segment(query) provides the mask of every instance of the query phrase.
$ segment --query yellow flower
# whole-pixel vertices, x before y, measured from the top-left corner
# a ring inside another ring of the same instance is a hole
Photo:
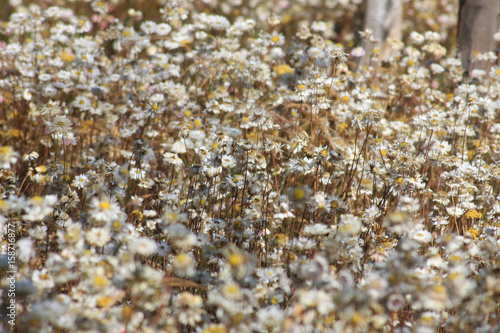
[[[228,259],[228,261],[232,267],[237,267],[241,265],[243,263],[244,259],[242,255],[240,254],[238,254],[234,253],[236,254],[231,254]]]
[[[61,53],[60,60],[61,60],[65,62],[69,62],[69,63],[75,60],[76,56],[73,54],[65,51]]]
[[[468,231],[472,236],[475,240],[478,237],[479,233],[479,231],[475,229],[474,229],[471,227]]]
[[[293,73],[294,71],[294,69],[288,65],[286,64],[281,64],[283,65],[278,65],[273,68],[276,71],[278,75],[289,74]]]
[[[483,215],[483,214],[476,211],[477,210],[474,210],[470,211],[465,214],[466,218],[475,219],[481,219]]]

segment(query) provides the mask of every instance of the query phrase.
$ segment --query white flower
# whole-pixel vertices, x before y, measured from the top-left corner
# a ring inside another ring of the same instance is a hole
[[[158,244],[157,245],[157,252],[156,252],[159,256],[163,256],[168,254],[169,253],[171,248],[170,247],[166,241],[162,241]]]
[[[140,238],[131,240],[129,243],[129,248],[132,252],[140,255],[147,256],[154,254],[157,250],[157,243],[153,240],[143,237]]]
[[[230,155],[224,155],[223,157],[222,155],[221,161],[222,167],[227,168],[232,168],[236,166],[236,161],[234,157]]]
[[[19,154],[13,150],[12,146],[1,146],[0,149],[0,169],[9,169],[11,168],[11,164],[15,164],[17,162]]]
[[[393,294],[389,296],[387,300],[387,308],[391,311],[399,311],[405,304],[405,300],[403,296],[399,294]]]
[[[354,47],[356,48],[352,49],[351,54],[353,57],[362,57],[365,53],[365,51],[363,47]]]
[[[38,196],[32,197],[28,202],[28,204],[26,208],[27,214],[23,215],[23,218],[29,221],[38,221],[42,220],[47,216],[53,212],[54,207],[57,203],[57,195],[48,195],[44,197]]]
[[[44,82],[46,81],[50,81],[52,78],[53,77],[49,74],[45,73],[44,74],[40,74],[38,78],[39,80]]]
[[[414,31],[410,34],[410,40],[414,43],[418,45],[423,43],[425,40],[424,36]]]
[[[103,228],[92,228],[91,230],[87,231],[85,237],[89,245],[93,246],[102,247],[108,243],[111,239],[111,237],[110,232]]]
[[[140,29],[147,34],[152,34],[156,33],[157,27],[156,23],[152,21],[145,21],[140,25]]]
[[[138,168],[131,168],[130,171],[130,177],[135,180],[139,180],[142,179],[146,177],[146,171]]]
[[[357,235],[361,230],[361,225],[362,227],[361,221],[355,216],[351,214],[345,214],[341,216],[341,220],[338,229],[339,232],[346,235],[351,236]]]
[[[433,62],[430,66],[431,70],[434,74],[439,74],[444,73],[445,69],[445,68],[438,64],[434,63]]]
[[[447,207],[446,209],[447,213],[451,216],[456,216],[457,218],[463,215],[464,214],[464,210],[461,208],[455,206],[453,207]]]
[[[327,225],[319,223],[317,223],[313,225],[308,225],[304,227],[304,232],[303,230],[304,235],[308,236],[312,236],[323,235],[330,233],[330,229]]]
[[[187,140],[183,140],[181,141],[179,140],[175,142],[174,143],[172,146],[171,151],[178,154],[182,153],[186,153],[186,145],[184,141],[188,141]]]
[[[161,23],[156,26],[156,33],[161,36],[164,36],[169,34],[172,30],[171,26],[169,24],[165,23]]]
[[[176,274],[180,276],[190,276],[194,275],[195,271],[194,262],[194,258],[189,254],[187,254],[183,252],[182,252],[177,255],[176,255],[172,261],[172,265]]]
[[[416,241],[423,244],[428,243],[430,242],[432,238],[432,234],[429,231],[425,230],[417,230],[419,231],[415,231],[412,235],[412,238]]]
[[[326,31],[327,27],[326,23],[322,21],[314,21],[311,25],[311,30],[317,32],[321,32]]]
[[[97,198],[93,198],[90,205],[92,208],[90,215],[93,219],[99,222],[112,222],[118,219],[118,215],[120,211],[120,209],[117,203],[111,200],[108,200],[104,198],[100,199]]]
[[[493,36],[494,40],[498,42],[499,40],[500,42],[500,31],[498,32],[496,32]]]
[[[131,202],[134,207],[138,207],[142,206],[144,199],[141,197],[134,195],[132,195],[131,200]]]
[[[258,315],[259,321],[263,323],[266,328],[270,329],[274,328],[273,332],[277,332],[283,321],[284,315],[283,311],[278,305],[272,305],[265,308],[260,309],[257,315]]]
[[[205,139],[206,137],[206,133],[200,130],[192,130],[194,131],[190,131],[189,136],[190,139],[194,141],[201,141]]]
[[[89,109],[91,105],[91,100],[88,98],[84,96],[79,96],[73,101],[72,105],[76,108],[80,109],[80,110],[84,111]]]
[[[71,120],[65,116],[56,116],[49,124],[49,128],[50,132],[55,134],[56,135],[66,135],[71,131],[71,127],[73,124]]]
[[[31,239],[27,238],[23,238],[18,240],[16,244],[17,250],[17,257],[20,261],[27,262],[32,258],[36,258],[36,250],[34,246],[34,242]]]
[[[40,109],[40,113],[43,115],[46,115],[50,117],[59,114],[61,110],[60,102],[58,101],[54,101],[50,100],[47,104],[43,104]]]
[[[325,54],[323,50],[317,47],[310,47],[307,53],[309,57],[313,58],[315,59],[320,58],[325,56]]]
[[[35,286],[40,289],[50,289],[54,287],[55,283],[53,279],[49,274],[46,268],[42,268],[42,270],[35,270],[32,275],[32,281]]]
[[[229,21],[223,16],[216,15],[212,15],[210,18],[210,24],[213,29],[218,30],[223,30],[227,29],[230,25]]]

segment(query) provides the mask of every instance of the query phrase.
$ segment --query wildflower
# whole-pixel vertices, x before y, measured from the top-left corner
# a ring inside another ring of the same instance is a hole
[[[414,43],[418,45],[423,43],[425,40],[424,36],[414,31],[410,33],[410,40]]]
[[[297,292],[299,300],[299,303],[307,308],[312,309],[316,311],[320,314],[326,315],[327,314],[334,310],[335,306],[331,297],[323,290],[314,289],[308,290],[301,289]]]
[[[373,187],[373,182],[369,179],[363,179],[360,184],[360,193],[362,194],[366,194],[370,195],[372,193]]]
[[[446,156],[450,152],[452,148],[450,144],[446,141],[436,141],[432,147],[432,153],[438,156]]]
[[[454,207],[447,207],[446,210],[449,215],[453,217],[459,217],[463,215],[465,210],[457,206],[452,206]]]
[[[338,227],[338,231],[343,234],[349,236],[353,236],[358,234],[361,230],[361,222],[358,218],[351,214],[345,214],[341,216],[341,219]]]
[[[39,155],[37,152],[33,151],[32,152],[28,154],[24,154],[22,158],[24,162],[25,161],[27,162],[36,161],[34,160],[38,159]]]
[[[402,295],[398,294],[393,294],[388,297],[387,302],[386,304],[388,309],[391,311],[397,312],[398,311],[405,305],[405,300]]]
[[[305,186],[304,187],[300,187],[290,188],[287,190],[288,197],[291,203],[292,203],[298,208],[303,208],[306,203],[308,203],[311,198],[312,192],[312,191],[309,187]]]
[[[241,298],[242,294],[241,289],[238,284],[232,281],[227,283],[222,287],[222,295],[228,299],[233,300],[237,300]]]
[[[316,32],[322,32],[326,31],[327,27],[327,25],[325,22],[321,21],[313,21],[311,25],[311,30],[315,31]]]
[[[144,198],[136,196],[137,195],[133,195],[131,198],[131,202],[133,206],[138,207],[142,206],[144,199]]]
[[[319,193],[315,194],[312,199],[312,201],[314,208],[318,210],[320,212],[328,213],[330,211],[330,207],[327,204],[326,198],[324,194],[325,193]]]
[[[432,234],[426,230],[422,229],[422,230],[415,231],[412,236],[413,239],[418,242],[424,244],[430,242],[432,238]]]
[[[167,225],[186,222],[188,217],[186,213],[182,213],[178,210],[174,210],[168,207],[169,208],[166,208],[162,217],[163,222]]]
[[[56,204],[57,204],[57,195],[48,195],[46,196],[37,196],[33,197],[27,202],[27,206],[25,208],[26,214],[22,217],[28,221],[36,221],[43,220],[47,216],[53,212]]]
[[[287,218],[294,218],[295,216],[290,210],[289,206],[286,202],[282,202],[281,204],[280,202],[280,211],[274,214],[274,218],[279,220],[283,220]]]
[[[332,231],[324,224],[317,223],[313,225],[309,225],[305,227],[303,232],[305,236],[312,236],[325,235],[330,233]]]
[[[234,157],[230,155],[224,155],[223,157],[222,155],[221,161],[222,167],[232,169],[230,168],[234,168],[236,165],[236,161]]]
[[[182,252],[177,255],[174,258],[172,262],[173,267],[176,274],[180,276],[190,276],[194,275],[195,271],[194,265],[194,261],[193,257],[189,254]]]
[[[130,171],[130,177],[135,180],[139,180],[142,179],[146,177],[146,171],[138,168],[131,168]]]
[[[241,175],[236,175],[234,176],[229,176],[226,178],[226,182],[232,187],[238,188],[239,189],[243,188],[244,184],[244,177]]]
[[[102,247],[108,243],[111,239],[111,235],[110,234],[106,229],[102,228],[92,228],[92,229],[86,232],[85,238],[87,241],[89,245],[93,246]]]
[[[433,110],[428,113],[428,116],[429,128],[436,131],[440,129],[443,125],[444,124],[446,115],[444,113],[436,111]]]
[[[130,250],[134,253],[144,256],[148,256],[154,254],[157,250],[157,243],[153,240],[144,237],[140,237],[135,239],[130,240],[129,245]]]
[[[73,124],[71,120],[65,116],[56,116],[49,124],[49,131],[57,135],[66,135],[71,131],[71,127]]]
[[[60,101],[56,101],[48,100],[50,101],[46,104],[44,104],[41,106],[40,113],[49,117],[57,116],[61,111]]]
[[[19,154],[13,150],[14,149],[10,146],[0,146],[0,169],[9,169],[11,168],[11,164],[15,164],[17,162]]]
[[[151,21],[145,21],[141,23],[140,28],[144,33],[148,34],[152,34],[156,33],[157,29],[157,26],[155,22]]]
[[[179,294],[174,297],[173,304],[181,311],[177,314],[179,322],[185,325],[189,325],[194,326],[202,320],[202,315],[204,312],[201,308],[203,304],[202,296],[192,294],[192,293],[185,291]]]
[[[347,61],[347,56],[348,56],[344,51],[343,47],[334,47],[333,49],[329,51],[328,55],[332,60],[337,61],[342,63]]]
[[[160,35],[161,36],[165,36],[169,34],[172,30],[172,28],[169,24],[165,23],[161,23],[156,25],[156,29],[155,30],[156,34]]]
[[[299,83],[296,87],[295,91],[302,99],[310,95],[310,91],[307,86],[307,85],[303,83]]]
[[[168,163],[179,167],[183,165],[183,163],[182,159],[179,158],[177,154],[167,152],[163,154],[163,159],[164,163]]]
[[[351,55],[354,57],[360,57],[364,56],[365,52],[364,48],[363,48],[359,46],[352,49]]]
[[[27,262],[31,259],[36,257],[36,249],[32,240],[28,238],[20,238],[16,243],[17,252],[16,254],[18,259],[23,262]]]
[[[433,225],[437,226],[438,227],[442,226],[447,225],[449,224],[449,220],[447,218],[440,216],[436,216],[438,217],[433,218]]]
[[[88,177],[86,175],[82,174],[77,176],[76,176],[72,183],[72,185],[79,189],[83,189],[84,188],[88,185],[89,181]]]
[[[77,108],[83,111],[89,110],[91,106],[91,101],[89,98],[82,95],[80,95],[73,101],[72,105]]]
[[[166,241],[161,241],[161,242],[157,244],[157,250],[156,254],[157,254],[160,256],[164,256],[170,253],[170,247]]]
[[[308,39],[311,35],[311,33],[309,29],[306,24],[301,24],[299,27],[299,29],[296,34],[297,37],[302,40]]]
[[[308,157],[303,157],[305,158],[297,159],[290,159],[288,167],[290,171],[290,172],[294,173],[303,174],[308,174],[312,172],[312,169],[314,165],[314,161],[313,159]]]
[[[312,47],[307,51],[308,56],[315,59],[324,57],[324,53],[323,50],[317,47]]]
[[[108,11],[109,10],[107,2],[103,1],[96,0],[91,3],[92,8],[97,12],[100,14],[106,14]]]
[[[266,328],[268,330],[275,332],[279,331],[281,327],[284,316],[284,312],[278,305],[272,305],[265,308],[260,309],[257,315],[260,321]]]
[[[108,200],[103,197],[100,199],[93,197],[90,204],[91,208],[90,215],[95,221],[100,222],[111,222],[118,219],[118,215],[120,211],[118,204],[112,200]]]
[[[346,211],[347,209],[347,207],[343,200],[339,197],[335,195],[331,195],[333,196],[328,197],[327,201],[329,206],[330,206],[330,211],[334,213],[342,213]]]
[[[270,36],[272,44],[275,45],[283,45],[285,41],[285,39],[283,35],[278,32],[274,31]]]
[[[32,281],[35,287],[42,290],[46,289],[50,289],[54,287],[55,283],[52,277],[48,272],[46,268],[42,268],[41,270],[34,270],[32,276]]]
[[[69,132],[64,138],[64,145],[66,146],[71,145],[76,146],[78,142],[74,134],[75,133]]]
[[[225,17],[217,15],[212,15],[210,18],[210,25],[213,29],[218,30],[223,30],[227,29],[230,25],[228,20]]]

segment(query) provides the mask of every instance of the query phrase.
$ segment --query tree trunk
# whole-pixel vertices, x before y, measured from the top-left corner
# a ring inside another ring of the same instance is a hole
[[[367,0],[367,6],[365,16],[364,28],[372,30],[373,34],[373,39],[378,42],[378,46],[380,50],[380,55],[379,60],[386,60],[390,54],[391,48],[388,43],[388,39],[394,39],[400,41],[402,38],[402,27],[403,9],[402,0]],[[365,54],[360,63],[363,65],[369,64],[371,55],[372,53],[370,49],[374,46],[372,45],[367,45]]]
[[[458,23],[457,40],[459,56],[462,62],[464,70],[468,72],[473,68],[487,69],[488,61],[480,61],[472,63],[471,59],[476,51],[482,53],[495,50],[497,43],[492,36],[500,29],[500,0],[460,0]]]

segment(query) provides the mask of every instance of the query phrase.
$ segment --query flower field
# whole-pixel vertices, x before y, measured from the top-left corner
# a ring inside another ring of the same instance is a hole
[[[381,46],[363,26],[364,4],[361,0],[289,0],[31,1],[3,1],[0,16],[0,227],[1,235],[0,276],[1,332],[195,332],[199,333],[280,332],[500,332],[500,67],[497,53],[474,54],[472,70],[465,72],[456,54],[458,0],[404,0],[403,40],[389,40],[389,58],[380,59]]]

